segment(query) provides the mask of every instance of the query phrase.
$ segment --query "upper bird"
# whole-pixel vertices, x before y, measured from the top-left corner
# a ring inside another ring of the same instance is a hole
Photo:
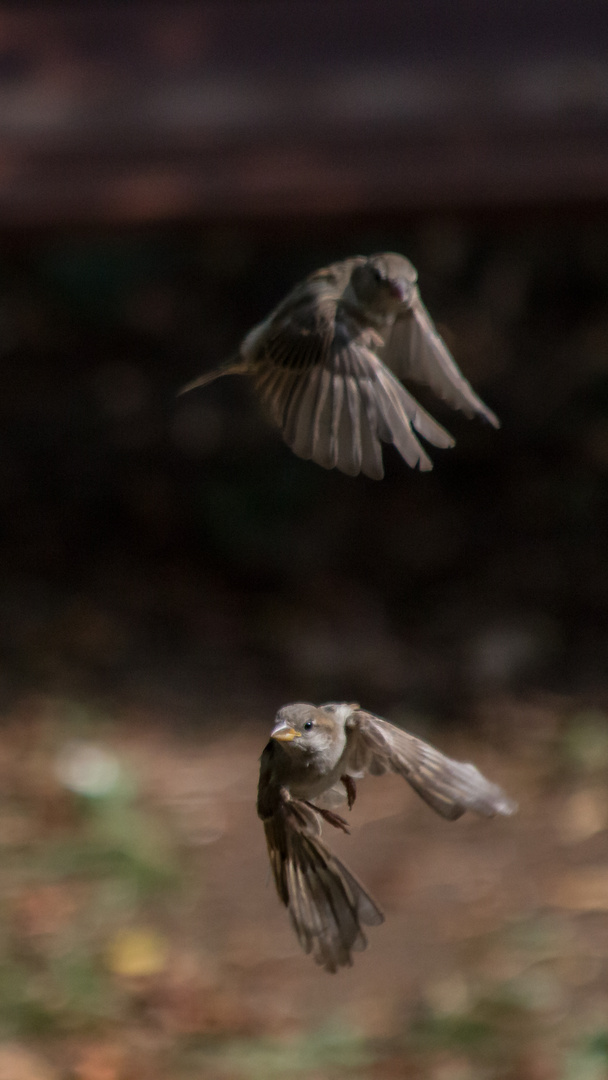
[[[498,786],[488,781],[472,764],[454,761],[423,741],[351,703],[329,703],[319,707],[301,702],[281,708],[261,759],[257,809],[264,826],[271,865],[278,894],[288,910],[302,948],[330,972],[352,964],[351,951],[364,949],[367,943],[362,927],[382,923],[383,913],[361,883],[320,840],[320,818],[348,832],[347,822],[326,806],[347,799],[350,809],[356,797],[356,779],[368,774],[379,775],[391,771],[402,776],[435,811],[448,820],[455,820],[468,810],[487,817],[512,814],[517,807]]]
[[[455,440],[416,401],[398,379],[409,379],[426,384],[441,398],[470,417],[478,413],[497,428],[500,421],[474,392],[460,371],[436,329],[420,297],[415,267],[402,255],[384,252],[367,257],[358,256],[333,264],[310,275],[290,292],[266,319],[246,334],[237,357],[186,385],[181,394],[225,374],[248,374],[288,445],[300,457],[354,476],[362,472],[375,480],[384,477],[381,441],[394,444],[408,465],[428,471],[433,465],[414,432],[439,448],[451,447]]]

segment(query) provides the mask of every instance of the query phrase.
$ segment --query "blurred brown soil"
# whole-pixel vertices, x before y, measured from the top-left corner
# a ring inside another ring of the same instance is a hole
[[[474,762],[520,801],[517,816],[484,822],[468,816],[453,825],[436,818],[398,778],[369,779],[360,785],[349,838],[337,833],[325,837],[369,887],[386,912],[386,924],[369,932],[369,946],[350,969],[329,977],[300,952],[269,878],[263,833],[255,814],[257,761],[269,730],[269,716],[225,724],[227,730],[199,738],[134,716],[76,743],[46,702],[33,703],[10,721],[0,741],[0,767],[6,799],[0,813],[0,839],[6,855],[1,904],[5,914],[4,962],[25,964],[30,979],[42,985],[60,956],[85,944],[94,969],[104,970],[108,1005],[76,1018],[77,1006],[52,1001],[53,1024],[23,1035],[18,1017],[0,1048],[0,1077],[28,1080],[50,1076],[95,1080],[206,1075],[219,1078],[296,1075],[307,1077],[416,1075],[451,1080],[504,1077],[538,1080],[568,1077],[564,1063],[570,1050],[606,1028],[608,946],[608,802],[605,792],[606,748],[600,714],[583,714],[576,702],[558,698],[524,702],[505,699],[480,705],[474,734],[443,730],[430,737],[451,755]],[[51,853],[90,838],[89,848],[118,827],[101,815],[91,833],[91,813],[65,784],[65,761],[76,745],[95,747],[133,784],[123,821],[146,822],[137,856],[173,878],[170,887],[120,901],[120,871],[96,874],[75,855],[69,868]],[[346,1046],[307,1064],[307,1051],[335,1027]],[[340,1064],[348,1050],[356,1055],[346,1072]],[[253,1047],[271,1055],[256,1063]],[[587,723],[582,750],[575,737]]]

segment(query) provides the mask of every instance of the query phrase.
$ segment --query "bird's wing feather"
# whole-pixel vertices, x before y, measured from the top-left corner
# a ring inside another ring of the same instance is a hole
[[[419,291],[416,287],[410,305],[399,314],[394,323],[390,335],[379,353],[382,359],[401,379],[410,379],[427,385],[453,408],[462,410],[467,416],[481,415],[495,427],[500,426],[496,416],[477,395],[460,371],[449,351],[436,329],[430,315],[420,297]]]
[[[381,362],[373,350],[376,343],[374,332],[358,330],[336,316],[336,303],[329,300],[313,304],[309,297],[290,309],[289,316],[277,315],[257,341],[253,373],[257,389],[288,444],[299,457],[312,460],[326,468],[336,467],[353,477],[361,472],[377,480],[383,476],[380,440],[394,443],[408,464],[426,470],[433,466],[415,435],[413,429],[434,445],[444,447],[454,445],[451,436],[424,410]]]
[[[501,788],[487,780],[473,764],[454,761],[420,739],[369,713],[357,709],[347,722],[348,746],[347,771],[355,775],[367,772],[378,775],[391,771],[403,776],[419,795],[440,815],[454,821],[469,809],[486,817],[514,812],[516,804],[505,795]]]

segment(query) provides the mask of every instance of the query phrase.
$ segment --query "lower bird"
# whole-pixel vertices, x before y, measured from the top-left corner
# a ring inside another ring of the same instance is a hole
[[[418,291],[416,270],[408,259],[394,252],[349,258],[313,273],[291,291],[269,316],[246,335],[237,356],[186,385],[181,394],[228,374],[248,374],[274,422],[296,455],[353,476],[362,473],[375,480],[384,477],[381,442],[393,443],[407,464],[427,471],[433,464],[416,436],[440,448],[452,447],[454,440],[417,402],[399,380],[407,379],[428,385],[439,397],[468,416],[478,415],[497,428],[500,422],[465,379],[435,327]]]
[[[279,898],[288,909],[292,924],[302,948],[330,973],[352,964],[352,951],[361,951],[368,945],[363,928],[384,922],[382,911],[361,883],[320,839],[320,819],[348,832],[347,822],[330,807],[345,799],[351,808],[356,798],[356,780],[366,774],[380,775],[391,771],[402,776],[431,808],[443,817],[453,821],[469,810],[486,817],[512,814],[517,806],[498,786],[488,781],[474,765],[452,760],[422,740],[362,709],[357,704],[329,703],[318,707],[305,703],[297,703],[280,708],[269,741],[261,757],[257,809],[264,826],[271,866]]]

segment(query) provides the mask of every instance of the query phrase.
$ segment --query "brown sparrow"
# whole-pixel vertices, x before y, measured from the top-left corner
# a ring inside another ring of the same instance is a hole
[[[362,472],[375,480],[383,477],[381,441],[394,443],[407,464],[427,471],[433,465],[413,431],[437,447],[451,447],[455,441],[415,400],[396,377],[425,383],[441,398],[470,417],[477,413],[497,428],[500,423],[462,375],[432,321],[419,295],[416,269],[404,256],[388,252],[367,257],[357,256],[315,272],[293,289],[265,320],[251,330],[243,340],[237,357],[188,384],[180,393],[203,385],[224,374],[249,374],[272,419],[295,454],[354,476]]]
[[[381,924],[383,913],[361,883],[320,839],[320,818],[348,832],[346,821],[327,806],[346,799],[351,809],[356,796],[355,780],[369,773],[376,776],[391,771],[403,776],[414,789],[438,814],[453,821],[469,810],[487,817],[515,812],[516,804],[496,785],[485,779],[475,766],[450,759],[420,739],[367,712],[355,704],[331,703],[316,707],[302,702],[280,708],[270,739],[261,757],[257,810],[264,824],[270,861],[279,897],[287,908],[301,947],[329,972],[352,964],[351,951],[361,951],[368,945],[362,927]]]

